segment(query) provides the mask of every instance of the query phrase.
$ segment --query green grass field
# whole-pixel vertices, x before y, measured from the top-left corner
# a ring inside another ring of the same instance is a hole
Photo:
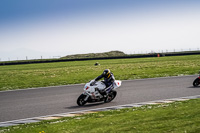
[[[0,90],[24,89],[26,88],[50,86],[73,84],[87,82],[102,73],[103,69],[109,68],[114,74],[116,79],[125,80],[130,79],[151,78],[158,77],[175,76],[197,74],[200,69],[199,63],[200,61],[200,55],[194,55],[190,56],[180,56],[156,58],[123,59],[90,61],[80,61],[56,63],[31,64],[27,65],[22,65],[0,66]],[[108,111],[74,117],[58,119],[59,120],[44,121],[37,123],[26,124],[10,127],[4,127],[0,128],[0,133],[80,133],[86,133],[90,132],[95,133],[99,133],[106,132],[104,133],[128,132],[133,133],[137,132],[146,133],[196,133],[200,132],[200,112],[199,114],[200,106],[200,99],[178,102],[169,104],[153,105],[141,106],[143,107]],[[95,62],[99,62],[101,66],[94,66]]]
[[[160,77],[173,76],[186,75],[197,74],[200,69],[200,55],[193,55],[189,56],[175,56],[171,57],[149,58],[120,59],[106,60],[101,60],[95,61],[97,60],[87,61],[77,61],[54,63],[28,64],[26,65],[14,65],[0,66],[0,90],[9,90],[30,88],[51,86],[64,85],[81,83],[85,83],[95,78],[102,73],[103,70],[109,68],[114,74],[116,79],[123,80]],[[98,66],[94,66],[97,61],[101,64]]]
[[[200,99],[195,100],[191,100],[182,102],[176,102],[168,104],[152,105],[148,105],[137,108],[132,108],[117,110],[108,111],[91,114],[80,116],[75,117],[58,119],[59,120],[44,121],[37,123],[28,124],[15,126],[12,127],[0,128],[0,133],[128,133],[139,133],[137,132],[146,133],[200,133],[200,112],[199,114],[200,106]]]

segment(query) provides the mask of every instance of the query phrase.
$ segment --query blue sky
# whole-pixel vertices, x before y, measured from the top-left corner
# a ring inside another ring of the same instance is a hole
[[[119,50],[129,54],[132,53],[149,52],[154,51],[159,52],[169,50],[179,50],[200,49],[200,25],[200,1],[196,0],[113,0],[36,0],[32,1],[22,0],[0,0],[0,61],[9,60],[26,59],[26,56],[31,59],[36,58],[47,58],[59,56],[63,56],[73,54],[105,52],[113,50]]]

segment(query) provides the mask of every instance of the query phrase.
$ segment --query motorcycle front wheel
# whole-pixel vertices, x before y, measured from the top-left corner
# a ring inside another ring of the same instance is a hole
[[[111,90],[107,97],[107,98],[104,99],[105,104],[106,103],[110,102],[116,97],[117,93],[117,91],[113,90]]]
[[[196,87],[200,84],[200,79],[198,78],[196,78],[193,83],[193,86]]]
[[[86,104],[88,102],[84,100],[86,97],[86,95],[82,94],[78,97],[77,102],[77,104],[80,106],[82,106]]]

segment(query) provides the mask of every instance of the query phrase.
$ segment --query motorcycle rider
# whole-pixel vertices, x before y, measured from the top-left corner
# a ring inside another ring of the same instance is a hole
[[[115,80],[113,73],[108,69],[105,69],[101,75],[96,78],[94,82],[91,83],[91,86],[93,86],[96,82],[97,81],[103,78],[104,78],[104,81],[103,82],[106,86],[106,88],[102,90],[98,90],[100,94],[104,95],[102,96],[107,96],[107,90],[109,92],[112,88],[113,90],[113,83]]]

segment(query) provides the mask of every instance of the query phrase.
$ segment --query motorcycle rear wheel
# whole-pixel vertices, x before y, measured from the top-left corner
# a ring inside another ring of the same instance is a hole
[[[200,84],[200,79],[198,78],[196,78],[193,83],[193,86],[196,87]]]
[[[82,106],[86,104],[88,102],[84,100],[86,96],[86,95],[81,94],[78,98],[77,100],[77,104],[80,106]]]
[[[116,96],[117,95],[117,91],[113,90],[112,89],[108,95],[104,100],[105,103],[111,102]]]

